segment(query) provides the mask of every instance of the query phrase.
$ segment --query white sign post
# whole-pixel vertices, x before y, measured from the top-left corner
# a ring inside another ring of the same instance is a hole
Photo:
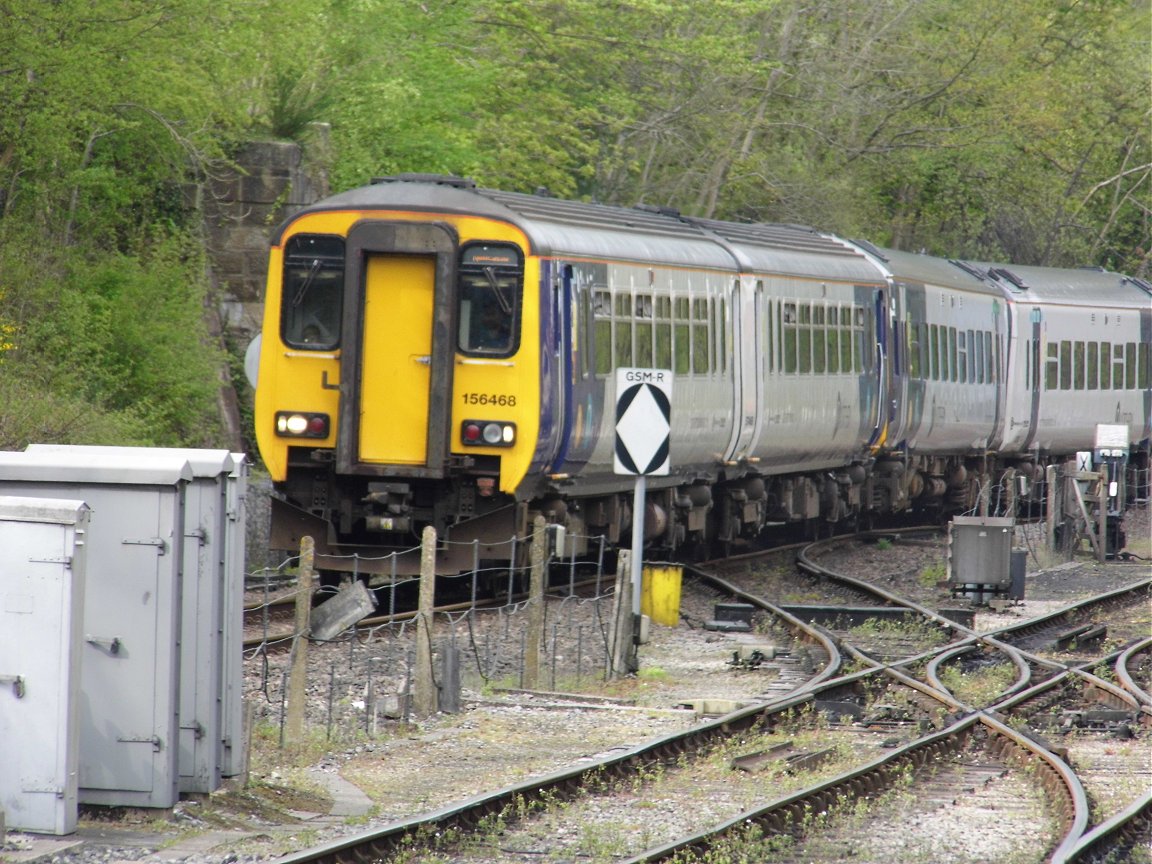
[[[642,591],[642,551],[644,535],[646,480],[647,475],[665,476],[669,475],[672,383],[672,371],[658,369],[618,368],[616,378],[616,436],[613,473],[636,475],[633,500],[631,569],[634,645],[640,638],[639,621]]]

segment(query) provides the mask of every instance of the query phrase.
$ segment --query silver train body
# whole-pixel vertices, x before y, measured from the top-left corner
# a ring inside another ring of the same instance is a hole
[[[672,378],[669,474],[647,478],[646,546],[667,551],[749,541],[773,525],[821,526],[906,511],[1008,513],[1042,505],[1045,467],[1094,448],[1101,424],[1123,437],[1136,496],[1147,497],[1148,448],[1152,430],[1152,285],[1117,273],[950,260],[873,247],[797,226],[731,223],[690,218],[664,209],[611,207],[481,189],[457,178],[398,177],[327,199],[293,217],[295,224],[351,224],[348,235],[393,237],[388,226],[440,225],[435,274],[435,326],[455,334],[464,315],[455,262],[489,231],[523,258],[519,275],[503,270],[504,285],[522,279],[512,305],[518,348],[489,366],[491,377],[518,375],[516,444],[489,449],[461,446],[453,436],[465,417],[459,383],[466,374],[473,392],[480,361],[461,343],[435,337],[424,365],[433,397],[425,464],[397,466],[341,454],[343,428],[308,449],[292,446],[277,486],[298,517],[292,531],[327,525],[326,552],[409,546],[420,525],[432,524],[449,540],[486,542],[525,531],[535,514],[567,527],[570,538],[602,537],[627,546],[633,478],[614,472],[616,368],[668,369]],[[342,405],[368,396],[364,372],[345,365],[370,350],[366,342],[351,353],[327,345]],[[343,323],[355,332],[365,279],[351,256],[344,266]],[[332,386],[309,407],[305,388],[292,386],[294,404],[269,396],[256,412],[318,411],[336,397]],[[388,521],[373,517],[369,485],[390,481]],[[272,374],[281,350],[268,337],[282,323],[267,321],[260,375]],[[359,526],[402,521],[409,536],[373,535]],[[288,291],[272,268],[268,292]],[[398,366],[381,388],[410,374]],[[530,448],[515,471],[515,448]],[[578,539],[565,553],[589,551]],[[339,408],[345,427],[356,418]],[[279,443],[267,432],[261,448]]]

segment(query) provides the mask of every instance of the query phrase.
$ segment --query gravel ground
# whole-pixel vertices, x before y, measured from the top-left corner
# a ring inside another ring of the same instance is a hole
[[[679,626],[652,626],[650,641],[641,648],[639,674],[607,682],[601,677],[602,657],[593,649],[609,607],[590,602],[551,602],[550,620],[567,622],[567,642],[557,653],[576,654],[571,635],[579,632],[589,655],[577,683],[571,671],[540,689],[567,693],[521,692],[515,686],[515,663],[490,670],[486,681],[465,663],[461,712],[407,720],[364,714],[370,692],[383,697],[401,690],[413,633],[391,630],[361,642],[313,645],[309,657],[308,744],[278,748],[279,679],[287,654],[249,660],[245,671],[255,727],[249,788],[227,788],[202,800],[184,802],[171,814],[117,811],[99,819],[98,811],[84,811],[79,838],[99,839],[99,844],[71,845],[78,838],[48,839],[10,832],[0,850],[0,862],[48,861],[81,864],[170,860],[206,864],[261,860],[441,806],[466,797],[569,766],[611,749],[625,747],[695,724],[700,700],[748,700],[766,687],[758,672],[736,669],[729,662],[740,645],[778,641],[779,633],[717,633],[698,626],[714,616],[714,597],[685,580]],[[1148,561],[1100,566],[1080,558],[1070,564],[1030,555],[1025,600],[1000,612],[977,609],[977,629],[992,629],[1045,613],[1070,601],[1149,577]],[[862,577],[886,576],[893,591],[922,584],[921,571],[944,560],[941,549],[919,548],[898,559],[889,549],[881,560],[863,562],[858,569]],[[1129,548],[1144,558],[1151,557],[1147,509],[1128,517]],[[352,674],[341,678],[340,693],[333,695],[334,669],[364,669],[367,657],[371,685]],[[483,644],[482,625],[467,635],[469,645]],[[508,630],[508,620],[492,618],[488,631]],[[344,713],[334,726],[330,706],[336,702]],[[579,688],[585,697],[566,695]]]

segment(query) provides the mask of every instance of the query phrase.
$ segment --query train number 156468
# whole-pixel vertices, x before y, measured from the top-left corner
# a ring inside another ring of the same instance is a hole
[[[516,404],[516,396],[511,394],[469,393],[463,393],[463,400],[466,405],[485,405],[509,407],[514,407]]]

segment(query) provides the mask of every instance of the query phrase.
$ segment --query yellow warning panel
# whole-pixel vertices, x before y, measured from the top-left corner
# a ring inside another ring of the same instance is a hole
[[[682,567],[678,565],[650,565],[642,567],[641,613],[648,616],[653,622],[667,626],[677,626],[679,619],[682,577]]]

